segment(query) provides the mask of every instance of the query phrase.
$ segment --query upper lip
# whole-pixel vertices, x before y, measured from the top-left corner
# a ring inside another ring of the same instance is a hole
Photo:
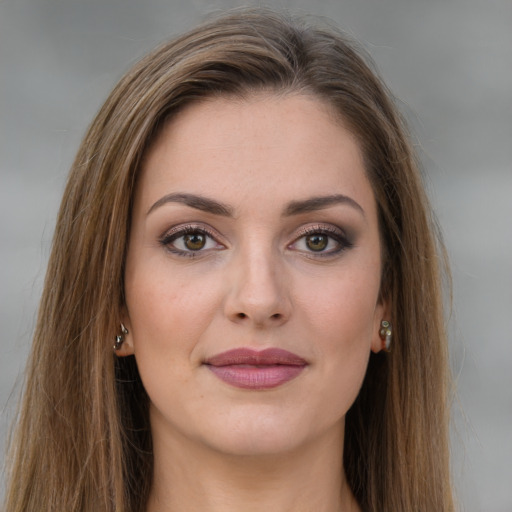
[[[236,348],[210,357],[205,360],[205,364],[216,366],[241,365],[254,365],[258,366],[273,365],[303,366],[307,364],[307,361],[295,354],[286,350],[278,348],[268,348],[260,351],[247,348]]]

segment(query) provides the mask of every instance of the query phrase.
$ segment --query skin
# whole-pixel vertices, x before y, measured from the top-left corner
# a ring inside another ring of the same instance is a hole
[[[388,316],[388,305],[380,302],[381,254],[376,204],[356,138],[329,114],[327,107],[317,99],[302,95],[277,96],[267,93],[240,100],[217,98],[189,106],[167,125],[146,156],[136,191],[125,277],[126,313],[124,321],[130,332],[118,355],[135,354],[141,377],[150,398],[150,416],[154,446],[154,477],[148,510],[153,511],[328,511],[359,509],[345,481],[342,464],[344,417],[359,392],[371,351],[380,351],[379,322]],[[220,380],[202,363],[209,357],[237,347],[285,349],[307,360],[307,366],[296,378],[276,388],[260,390],[240,389]],[[220,202],[227,210],[202,210],[204,203],[183,203],[183,193]],[[336,195],[350,198],[304,209],[297,208],[297,202]],[[185,225],[194,230],[193,246],[196,250],[188,250],[182,230]]]

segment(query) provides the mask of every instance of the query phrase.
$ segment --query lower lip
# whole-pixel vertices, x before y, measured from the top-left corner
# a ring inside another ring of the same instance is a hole
[[[264,366],[236,365],[216,366],[208,365],[208,367],[218,378],[227,383],[238,388],[258,390],[275,388],[295,378],[304,370],[305,366],[301,365],[272,365]]]

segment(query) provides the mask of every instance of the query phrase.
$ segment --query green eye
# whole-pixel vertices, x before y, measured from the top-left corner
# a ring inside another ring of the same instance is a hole
[[[316,233],[317,234],[308,235],[305,240],[307,247],[311,250],[317,252],[325,250],[327,247],[329,242],[329,238],[327,235]]]
[[[184,235],[183,242],[186,248],[192,251],[200,250],[204,248],[206,244],[206,237],[203,233],[195,232],[197,233],[192,233]]]

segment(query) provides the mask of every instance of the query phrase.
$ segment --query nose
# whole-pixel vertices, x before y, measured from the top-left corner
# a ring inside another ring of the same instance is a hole
[[[267,253],[263,251],[242,254],[232,262],[228,278],[229,289],[225,301],[225,314],[230,320],[236,323],[244,323],[259,328],[278,326],[287,322],[291,314],[290,285],[278,256],[272,255],[270,249]]]

